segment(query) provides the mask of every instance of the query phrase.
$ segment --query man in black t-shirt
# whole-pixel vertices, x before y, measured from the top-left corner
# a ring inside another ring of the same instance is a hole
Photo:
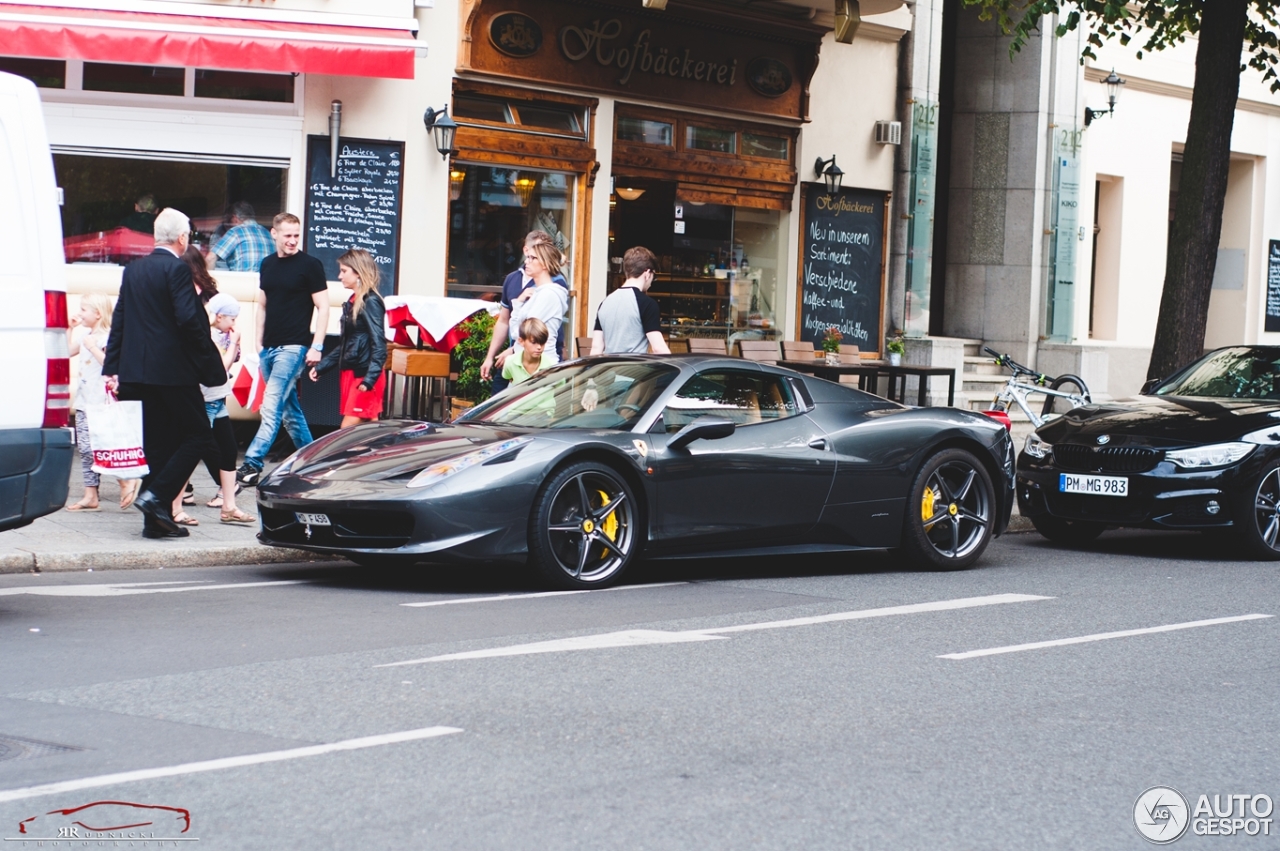
[[[300,220],[294,214],[282,213],[275,217],[271,233],[276,245],[276,253],[263,258],[260,269],[260,288],[257,298],[257,329],[260,367],[265,389],[260,409],[261,425],[246,453],[244,463],[238,472],[239,482],[255,486],[261,475],[265,458],[282,424],[298,449],[313,441],[297,395],[297,382],[305,368],[319,363],[328,326],[330,305],[323,263],[300,250],[301,232]],[[314,332],[312,326],[313,309],[315,313]]]

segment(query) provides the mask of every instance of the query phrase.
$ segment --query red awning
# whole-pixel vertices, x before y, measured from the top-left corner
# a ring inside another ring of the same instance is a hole
[[[203,68],[412,79],[417,42],[412,32],[336,25],[106,11],[0,4],[0,52],[4,55]]]

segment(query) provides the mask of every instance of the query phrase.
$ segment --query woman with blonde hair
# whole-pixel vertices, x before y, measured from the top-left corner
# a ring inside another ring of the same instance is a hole
[[[553,281],[554,277],[561,274],[564,258],[558,248],[548,240],[524,245],[524,271],[533,281],[533,286],[526,287],[512,303],[510,322],[518,329],[529,318],[539,319],[547,328],[548,338],[544,352],[550,355],[552,363],[557,363],[557,342],[565,314],[568,308],[568,290]],[[493,358],[486,358],[485,365],[490,370],[494,362]],[[517,343],[512,352],[518,357],[522,357]]]
[[[343,429],[364,421],[376,420],[381,413],[386,380],[382,370],[386,360],[385,305],[378,289],[379,273],[372,255],[363,249],[353,248],[338,257],[339,281],[353,294],[342,306],[341,339],[340,345],[331,350],[309,374],[312,381],[337,366],[340,370],[340,410]]]

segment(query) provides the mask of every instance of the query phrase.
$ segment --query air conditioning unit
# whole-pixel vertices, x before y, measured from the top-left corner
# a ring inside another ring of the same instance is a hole
[[[900,121],[889,121],[883,120],[875,122],[875,141],[877,144],[892,145],[900,145],[902,140],[902,126]]]

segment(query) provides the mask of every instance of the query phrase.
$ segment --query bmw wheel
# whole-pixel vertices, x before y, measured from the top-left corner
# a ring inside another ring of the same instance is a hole
[[[1244,548],[1247,555],[1260,560],[1280,560],[1280,468],[1273,466],[1264,469],[1252,493],[1252,499],[1244,505],[1240,513]]]
[[[913,562],[931,570],[951,570],[968,568],[978,559],[991,539],[995,505],[994,491],[987,471],[973,455],[961,449],[946,449],[930,457],[917,473],[909,494],[904,523],[902,549]]]
[[[543,486],[535,499],[530,519],[529,542],[531,561],[550,585],[560,589],[600,588],[615,583],[634,557],[639,547],[638,508],[632,490],[620,474],[606,465],[594,462],[580,462],[558,471]]]

